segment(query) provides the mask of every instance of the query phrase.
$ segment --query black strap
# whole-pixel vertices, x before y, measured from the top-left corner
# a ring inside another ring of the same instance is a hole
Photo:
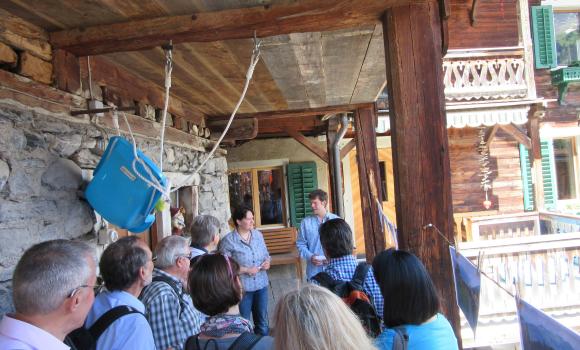
[[[245,332],[239,335],[234,342],[228,347],[228,350],[250,350],[261,340],[263,336],[248,332]],[[187,339],[184,349],[187,350],[201,350],[201,346],[199,340],[199,333],[198,335],[192,336]],[[213,342],[216,349],[217,347],[215,339],[207,339],[205,347],[204,345],[204,350],[208,347],[209,343]]]
[[[365,262],[361,262],[357,267],[351,280],[351,287],[355,290],[362,291],[367,274],[369,270],[370,266],[369,264]]]
[[[105,313],[89,328],[89,332],[90,332],[96,344],[98,339],[107,328],[114,322],[118,319],[126,315],[135,313],[139,313],[143,315],[141,312],[131,307],[126,305],[121,305],[123,306],[118,306],[111,309]]]
[[[165,276],[157,276],[153,277],[152,282],[163,282],[169,285],[177,295],[179,300],[180,306],[180,312],[178,313],[181,313],[185,307],[185,303],[182,297],[183,293],[183,291],[174,280],[169,277]]]
[[[228,350],[250,350],[261,340],[263,336],[248,332],[243,332],[228,348]]]

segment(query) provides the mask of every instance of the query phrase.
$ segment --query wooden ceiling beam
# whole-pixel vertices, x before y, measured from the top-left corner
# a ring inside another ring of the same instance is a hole
[[[384,11],[389,8],[410,3],[425,2],[429,0],[360,0],[356,1],[346,0],[333,1],[327,0],[302,0],[288,4],[273,5],[199,13],[187,15],[169,16],[146,19],[53,32],[50,36],[51,43],[56,48],[64,49],[80,56],[127,51],[142,50],[160,46],[172,40],[174,44],[188,42],[206,42],[253,38],[255,32],[258,37],[266,37],[284,34],[327,31],[358,27],[363,25],[380,23],[380,18]]]
[[[285,118],[290,118],[321,115],[336,114],[354,111],[358,108],[374,108],[374,103],[363,103],[361,104],[354,104],[331,106],[312,108],[292,110],[277,111],[253,113],[254,114],[237,114],[236,119],[256,118],[260,121],[284,119]],[[221,116],[209,116],[207,120],[220,120],[229,119],[229,115],[225,115]]]
[[[286,128],[286,133],[313,153],[321,159],[327,163],[329,162],[329,158],[327,152],[318,145],[307,138],[301,133],[295,130],[290,128]]]
[[[234,120],[231,125],[223,140],[226,141],[249,140],[257,137],[259,129],[258,126],[258,120],[255,118],[249,119]],[[211,130],[211,140],[217,140],[224,131],[228,121],[212,121],[211,123],[207,123],[208,128]]]

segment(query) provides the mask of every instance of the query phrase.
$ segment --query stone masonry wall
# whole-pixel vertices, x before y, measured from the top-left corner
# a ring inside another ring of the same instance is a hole
[[[78,238],[86,240],[96,245],[94,212],[82,198],[82,191],[86,183],[86,170],[94,169],[104,149],[100,131],[91,125],[72,122],[57,118],[49,114],[4,101],[0,105],[0,316],[12,310],[10,283],[15,265],[24,251],[33,244],[46,240],[59,238],[74,239]],[[209,161],[199,175],[199,213],[214,215],[223,223],[223,232],[227,231],[227,221],[230,217],[227,180],[227,161],[222,155]],[[203,153],[165,144],[165,171],[178,172],[191,171],[201,160]],[[159,152],[159,142],[150,140],[138,140],[138,146],[149,156],[155,160]]]

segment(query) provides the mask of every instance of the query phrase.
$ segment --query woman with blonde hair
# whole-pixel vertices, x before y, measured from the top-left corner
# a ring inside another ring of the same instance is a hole
[[[274,343],[277,350],[289,349],[296,350],[372,350],[376,349],[367,335],[358,318],[340,298],[325,288],[309,284],[296,291],[292,291],[283,296],[276,306],[275,315],[275,326]]]

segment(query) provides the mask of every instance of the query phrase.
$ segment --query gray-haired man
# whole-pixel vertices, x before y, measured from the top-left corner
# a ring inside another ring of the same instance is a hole
[[[146,308],[146,315],[152,330],[157,349],[182,349],[187,338],[199,333],[201,324],[205,321],[205,316],[194,308],[191,298],[188,293],[184,291],[184,286],[187,286],[187,280],[190,267],[191,250],[188,239],[175,235],[167,237],[160,241],[155,250],[155,268],[153,272],[153,282],[144,289],[140,297]]]
[[[198,257],[209,252],[216,250],[220,239],[219,233],[220,227],[220,223],[218,219],[210,215],[200,215],[195,217],[189,229],[191,236],[192,257],[191,264],[195,263]]]
[[[0,323],[0,349],[37,349],[66,350],[70,348],[63,343],[66,334],[81,326],[94,300],[93,288],[96,282],[96,257],[93,249],[81,242],[62,240],[53,240],[37,244],[26,251],[18,263],[13,276],[13,297],[16,313],[5,316]]]

